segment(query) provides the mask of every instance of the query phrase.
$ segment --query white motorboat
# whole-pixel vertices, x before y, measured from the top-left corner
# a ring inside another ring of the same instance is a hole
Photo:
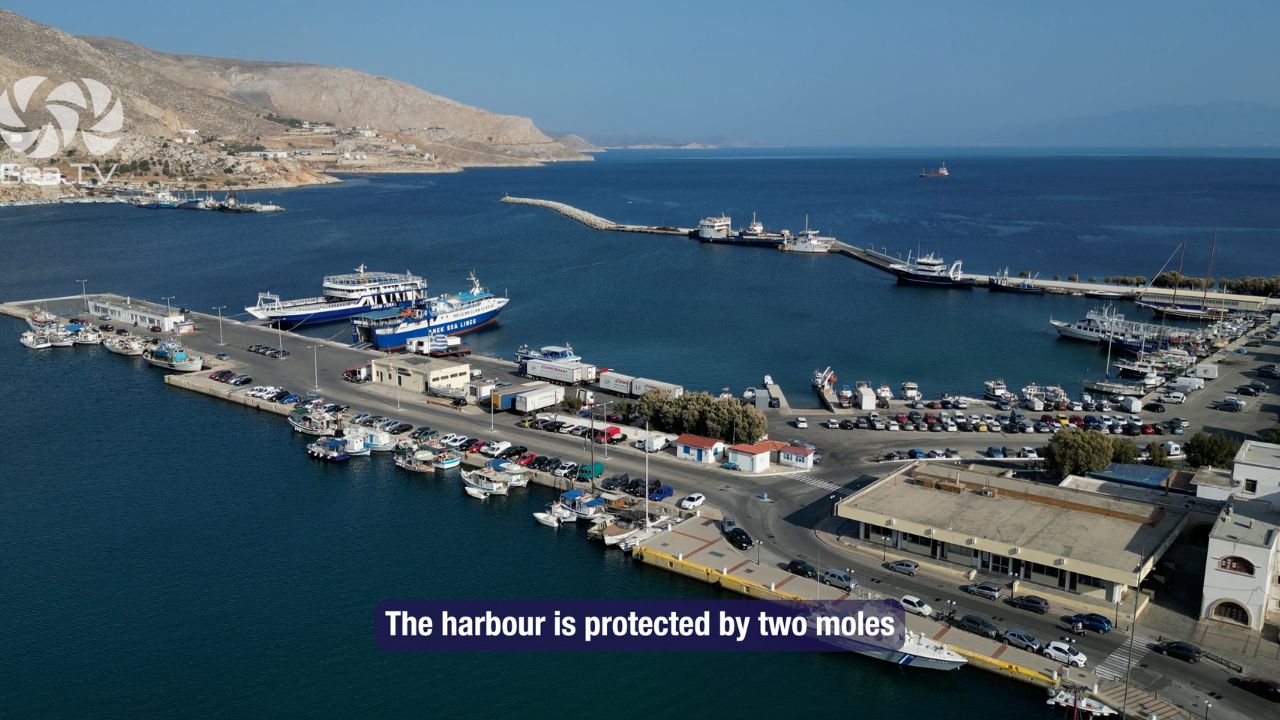
[[[554,514],[549,512],[534,512],[533,515],[536,521],[543,525],[554,528],[558,528],[560,526],[561,522],[560,518]]]
[[[469,486],[464,486],[464,490],[466,494],[476,499],[485,500],[491,494]]]
[[[1080,689],[1070,690],[1059,688],[1049,688],[1046,704],[1072,709],[1089,714],[1093,717],[1105,717],[1118,714],[1117,710],[1093,698],[1083,696]]]
[[[576,522],[577,518],[577,514],[571,509],[558,501],[550,503],[546,506],[546,512],[556,517],[561,523],[570,522]]]
[[[53,346],[49,339],[45,334],[34,331],[26,331],[20,337],[20,343],[26,347],[32,349],[47,349]]]
[[[492,472],[483,469],[475,471],[463,471],[462,475],[465,486],[487,494],[506,495],[510,487],[506,480],[495,476]]]
[[[64,330],[55,329],[45,331],[46,336],[53,347],[71,347],[75,345],[74,337],[71,333]]]
[[[426,450],[421,450],[413,453],[399,453],[395,456],[394,461],[397,467],[411,472],[424,473],[430,473],[434,471],[433,461],[437,452]]]
[[[143,351],[143,346],[140,340],[131,336],[126,336],[122,337],[110,337],[103,340],[103,347],[110,352],[121,355],[130,356],[141,356]]]

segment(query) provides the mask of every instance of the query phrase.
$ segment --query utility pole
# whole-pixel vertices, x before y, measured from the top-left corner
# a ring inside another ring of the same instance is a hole
[[[1139,595],[1139,586],[1141,582],[1141,571],[1145,548],[1140,549],[1139,563],[1135,571],[1135,585],[1133,589],[1134,601],[1134,610],[1133,619],[1131,623],[1126,663],[1125,684],[1121,713],[1122,715],[1128,711],[1128,697],[1133,656],[1134,640],[1136,633]],[[1208,706],[1206,706],[1206,719],[1208,714]]]
[[[87,279],[82,279],[77,281],[82,285],[82,299],[87,313],[89,310],[89,306],[87,300],[87,296],[86,289]]]
[[[283,350],[284,348],[283,343],[282,326],[282,322],[278,322],[276,326],[278,335],[278,349]],[[278,359],[283,359],[283,355],[281,355]]]
[[[214,308],[218,314],[219,338],[219,345],[225,345],[223,334],[223,330],[222,317],[221,310],[226,308],[226,306],[217,306]]]
[[[314,389],[318,390],[320,389],[318,381],[318,345],[314,345],[310,346],[307,346],[307,349],[313,349]]]
[[[177,296],[161,296],[166,302],[166,318],[171,314],[171,306],[170,301]]]

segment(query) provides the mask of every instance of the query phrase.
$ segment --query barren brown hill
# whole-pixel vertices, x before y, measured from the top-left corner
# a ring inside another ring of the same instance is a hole
[[[128,41],[101,37],[84,37],[85,41],[101,52],[213,96],[288,118],[333,124],[339,127],[366,127],[407,136],[420,143],[444,146],[432,150],[448,156],[450,146],[456,149],[460,164],[517,164],[520,160],[535,161],[589,160],[539,131],[530,119],[493,113],[433,94],[403,82],[342,68],[296,63],[267,62],[160,53]]]

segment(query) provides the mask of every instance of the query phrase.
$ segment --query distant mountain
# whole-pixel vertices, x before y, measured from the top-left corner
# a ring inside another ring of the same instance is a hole
[[[1002,145],[1129,147],[1263,147],[1280,145],[1280,106],[1257,103],[1236,102],[1195,105],[1156,105],[1139,107],[1103,115],[1020,125],[993,134],[987,133],[974,137],[976,143]]]
[[[757,144],[721,136],[679,139],[656,135],[633,133],[591,133],[583,132],[577,134],[589,142],[604,148],[679,148],[702,149],[741,147],[758,147]]]
[[[584,138],[577,134],[569,133],[555,136],[556,141],[567,148],[576,152],[583,153],[595,153],[604,152],[605,149],[589,142]]]

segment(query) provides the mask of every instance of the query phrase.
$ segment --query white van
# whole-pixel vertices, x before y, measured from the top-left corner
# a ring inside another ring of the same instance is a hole
[[[496,457],[512,447],[512,443],[505,441],[495,441],[487,443],[481,450],[481,453],[490,457]]]
[[[1160,398],[1161,402],[1169,404],[1181,404],[1185,402],[1186,396],[1183,392],[1177,391],[1164,393]]]

